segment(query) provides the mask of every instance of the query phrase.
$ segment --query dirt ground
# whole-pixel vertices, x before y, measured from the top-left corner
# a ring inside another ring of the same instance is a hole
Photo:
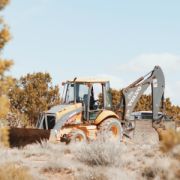
[[[139,144],[143,144],[158,145],[159,141],[158,134],[154,128],[152,126],[152,121],[150,120],[143,120],[139,121],[136,121],[136,127],[135,129],[133,141]]]
[[[68,145],[60,144],[54,144],[47,142],[43,142],[40,144],[29,145],[21,149],[14,148],[10,149],[0,147],[0,180],[13,179],[34,179],[49,179],[54,180],[58,179],[65,180],[80,180],[104,180],[109,179],[113,180],[124,179],[173,179],[180,179],[180,145],[175,146],[170,152],[164,153],[160,152],[160,144],[158,140],[158,135],[154,128],[152,128],[152,121],[140,121],[136,123],[136,129],[133,140],[125,143],[117,143],[101,140],[101,139],[88,144],[72,144]],[[30,176],[22,176],[20,172],[19,175],[13,175],[13,171],[11,169],[3,174],[4,169],[3,166],[10,163],[15,169],[21,167],[23,169],[19,172],[27,171]]]

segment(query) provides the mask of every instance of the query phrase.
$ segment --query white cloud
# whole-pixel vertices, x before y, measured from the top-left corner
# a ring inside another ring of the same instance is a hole
[[[180,56],[168,53],[161,53],[159,54],[142,54],[132,59],[125,64],[121,65],[119,68],[119,70],[123,71],[136,72],[149,71],[156,65],[157,65],[161,66],[164,71],[168,73],[178,71],[180,71]]]
[[[166,86],[166,96],[170,97],[172,101],[175,105],[180,105],[180,81],[176,81],[172,82],[169,82],[169,86]]]
[[[120,65],[115,67],[112,69],[116,69],[117,72],[118,70],[118,75],[113,77],[114,81],[115,82],[111,84],[118,83],[122,83],[122,85],[126,85],[124,87],[138,78],[142,75],[144,75],[152,70],[153,70],[154,66],[159,65],[162,69],[164,73],[166,82],[165,96],[170,98],[173,103],[173,104],[180,105],[180,56],[168,53],[162,53],[160,54],[143,54],[138,56],[123,64],[118,64]],[[122,79],[118,82],[118,76]],[[114,87],[120,86],[118,86],[119,84]]]
[[[159,65],[162,69],[165,75],[166,84],[165,93],[165,97],[170,97],[172,103],[176,105],[180,105],[180,74],[180,56],[175,55],[167,53],[163,53],[161,54],[143,54],[136,57],[127,62],[128,63],[121,64],[118,68],[118,74],[114,75],[111,75],[115,72],[111,71],[110,70],[112,69],[116,69],[117,71],[117,67],[113,67],[109,69],[109,72],[109,74],[105,73],[106,74],[99,74],[95,77],[97,78],[101,78],[110,80],[111,86],[112,88],[119,89],[127,87],[129,84],[133,82],[142,75],[144,75],[151,71],[154,67],[155,65]],[[145,92],[149,94],[151,92],[150,88]]]
[[[116,76],[108,74],[100,74],[95,77],[100,78],[101,78],[109,80],[112,88],[118,89],[123,88],[125,83],[124,82],[121,78],[119,78]]]

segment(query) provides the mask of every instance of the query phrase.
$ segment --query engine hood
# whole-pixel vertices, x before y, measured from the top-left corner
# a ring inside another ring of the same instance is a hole
[[[61,129],[62,126],[71,118],[77,114],[81,113],[82,111],[82,104],[80,103],[76,103],[78,104],[64,104],[53,107],[48,111],[45,113],[51,114],[55,114],[56,116],[56,123],[53,129],[57,130]]]
[[[62,105],[58,105],[51,108],[50,110],[46,111],[46,113],[51,114],[56,114],[61,112],[64,111],[76,108],[77,106],[77,104],[71,104],[73,105],[69,104],[60,104]]]

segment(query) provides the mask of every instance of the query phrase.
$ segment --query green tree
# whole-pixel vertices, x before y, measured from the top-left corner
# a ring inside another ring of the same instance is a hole
[[[13,64],[13,61],[11,60],[3,59],[1,56],[0,59],[0,119],[5,119],[9,111],[9,100],[7,95],[8,91],[12,85],[13,84],[13,80],[12,77],[6,75],[6,72],[10,69]],[[2,17],[0,17],[0,52],[2,55],[2,49],[3,51],[4,47],[6,44],[10,39],[10,34],[8,26],[7,26]],[[4,8],[9,2],[9,0],[0,0],[0,11],[4,9]]]
[[[12,111],[16,112],[17,110],[21,113],[23,113],[28,116],[31,125],[33,125],[36,123],[39,113],[49,109],[51,107],[60,103],[59,89],[58,86],[53,86],[51,77],[49,73],[44,73],[38,72],[40,73],[26,74],[28,75],[22,77],[18,80],[17,80],[16,84],[11,90],[9,94]]]

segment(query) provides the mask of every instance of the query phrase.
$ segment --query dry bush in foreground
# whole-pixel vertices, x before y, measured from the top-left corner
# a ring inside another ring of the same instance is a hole
[[[48,173],[58,173],[73,174],[73,170],[72,165],[73,167],[74,162],[71,163],[70,159],[69,161],[64,159],[65,158],[59,158],[55,157],[57,158],[51,158],[49,162],[47,163],[49,164],[44,165],[41,170],[41,172]]]
[[[96,168],[98,167],[94,168],[89,168],[83,171],[78,173],[77,175],[76,173],[75,180],[108,180],[108,178],[106,174],[101,170],[104,168],[100,167]]]
[[[0,180],[32,180],[33,178],[29,173],[27,169],[23,167],[13,164],[9,163],[8,163],[4,165],[1,165],[0,168]]]
[[[92,143],[86,146],[83,146],[76,154],[78,155],[76,156],[79,161],[86,164],[86,165],[93,166],[109,166],[118,164],[119,158],[117,157],[119,153],[117,150],[117,148],[112,144],[103,144],[95,142]]]
[[[76,146],[76,148],[72,152],[77,160],[83,165],[83,170],[81,167],[75,174],[75,179],[80,180],[106,180],[113,179],[111,180],[122,179],[132,179],[133,177],[132,173],[127,174],[127,171],[123,170],[123,166],[125,162],[123,158],[127,150],[127,146],[124,144],[119,143],[106,140],[107,139],[103,137],[99,139],[88,144],[81,144],[80,146]]]
[[[0,158],[1,156],[0,166],[4,169],[4,164],[16,164],[16,168],[28,167],[31,174],[38,179],[56,179],[99,180],[106,180],[110,179],[114,180],[123,179],[166,179],[180,179],[179,160],[178,160],[180,153],[180,145],[176,145],[167,152],[169,153],[164,153],[160,150],[158,145],[150,144],[133,144],[115,143],[106,140],[106,137],[92,142],[86,143],[73,143],[68,145],[60,144],[54,144],[44,141],[39,144],[32,144],[20,149],[16,149],[0,148]]]
[[[172,149],[177,145],[180,145],[180,132],[176,132],[173,130],[167,130],[166,132],[162,134],[161,150],[164,152],[167,152]],[[179,155],[180,157],[180,153],[179,151]]]
[[[144,167],[141,171],[142,171],[142,176],[146,179],[160,179],[167,180],[171,179],[176,180],[180,179],[179,164],[180,163],[176,160],[165,156],[166,157],[154,159],[150,161],[147,161]]]
[[[119,168],[111,167],[96,166],[95,168],[89,167],[84,167],[83,171],[79,171],[75,176],[75,180],[117,180],[121,179],[130,180],[134,179],[134,177],[132,173],[127,174],[127,172]]]
[[[111,141],[97,140],[87,144],[82,144],[82,146],[75,151],[75,155],[78,160],[83,163],[90,166],[119,166],[121,161],[121,152],[124,146],[122,145],[124,144],[109,142]]]
[[[0,147],[6,146],[7,148],[9,146],[9,142],[8,135],[9,131],[8,133],[8,128],[1,128],[0,126]]]
[[[177,145],[171,150],[169,154],[170,154],[170,156],[180,161],[180,144],[178,145]]]
[[[47,173],[60,173],[71,174],[74,172],[72,170],[67,168],[63,168],[56,166],[56,163],[53,168],[52,164],[51,166],[47,166],[47,167],[42,169],[42,172]]]

